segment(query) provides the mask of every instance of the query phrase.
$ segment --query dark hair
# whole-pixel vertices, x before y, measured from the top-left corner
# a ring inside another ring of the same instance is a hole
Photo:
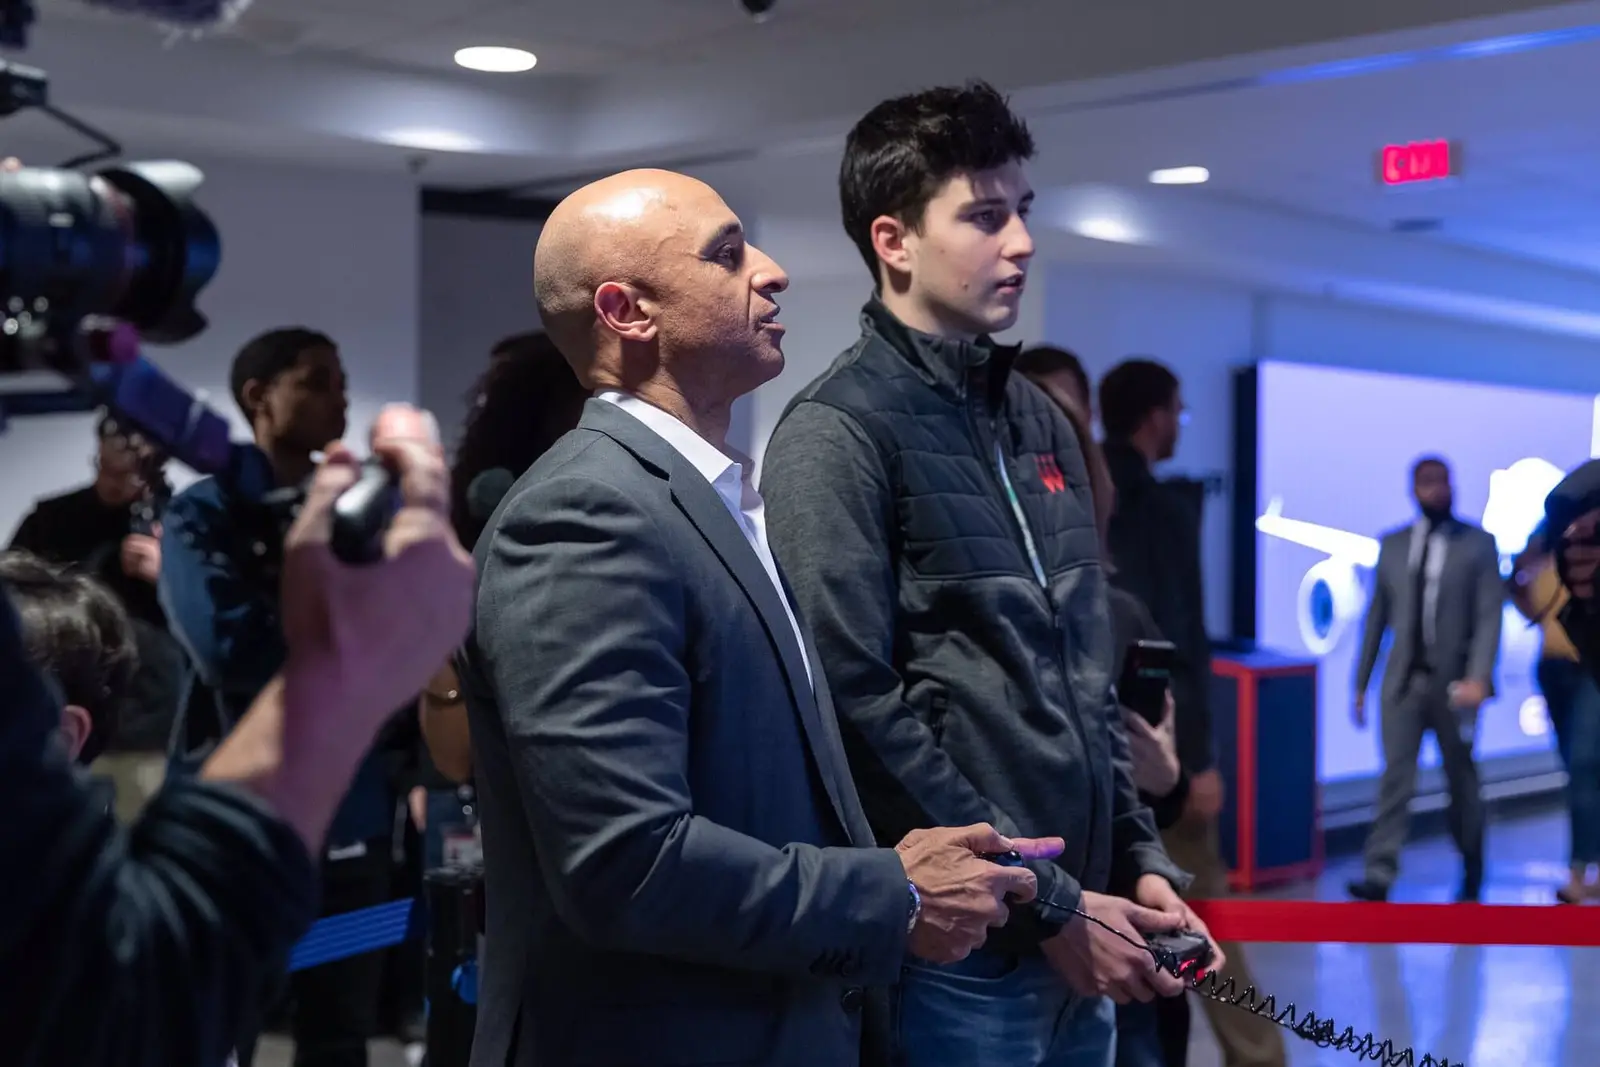
[[[887,214],[913,229],[920,228],[927,205],[955,174],[987,171],[1011,162],[1031,159],[1036,147],[1026,124],[1010,110],[1006,98],[986,82],[976,81],[962,87],[935,88],[881,102],[858,121],[848,135],[838,179],[844,229],[868,266],[876,284],[880,279],[878,259],[871,243],[872,221]]]
[[[1448,461],[1436,454],[1429,454],[1419,457],[1413,464],[1411,470],[1411,478],[1414,483],[1422,472],[1424,468],[1432,466],[1440,467],[1448,477],[1451,470]]]
[[[247,342],[236,355],[231,365],[230,388],[238,408],[249,420],[252,416],[244,400],[244,387],[252,380],[266,384],[293,368],[305,350],[320,347],[336,348],[332,339],[320,332],[304,327],[287,327],[268,331]]]
[[[92,762],[112,740],[120,707],[128,700],[138,663],[134,633],[127,614],[114,595],[97,580],[55,566],[23,550],[0,551],[0,584],[6,587],[20,618],[23,638],[31,662],[55,680],[66,703],[85,708],[93,725],[78,759],[83,765]]]
[[[1099,387],[1100,420],[1108,440],[1125,440],[1135,433],[1151,413],[1172,404],[1179,389],[1179,380],[1167,367],[1150,359],[1136,358],[1119,363],[1102,378]]]
[[[1067,349],[1049,345],[1037,345],[1020,352],[1014,364],[1014,369],[1032,378],[1052,375],[1063,372],[1071,376],[1085,400],[1093,402],[1093,390],[1088,375],[1078,357]]]
[[[451,520],[460,541],[470,549],[482,532],[487,516],[473,517],[468,506],[468,492],[474,479],[486,471],[503,468],[518,478],[563,435],[576,426],[589,393],[546,333],[537,331],[507,337],[493,348],[490,366],[466,396],[468,411],[452,469]]]

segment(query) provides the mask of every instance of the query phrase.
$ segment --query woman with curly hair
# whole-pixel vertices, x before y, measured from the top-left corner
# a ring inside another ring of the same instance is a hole
[[[471,548],[482,534],[501,494],[566,432],[577,426],[588,393],[545,332],[539,331],[514,335],[499,342],[492,351],[490,365],[467,396],[468,411],[451,472],[451,521],[462,544]],[[439,771],[453,782],[467,782],[471,776],[471,760],[465,707],[453,663],[443,665],[422,695],[420,724],[430,757]]]

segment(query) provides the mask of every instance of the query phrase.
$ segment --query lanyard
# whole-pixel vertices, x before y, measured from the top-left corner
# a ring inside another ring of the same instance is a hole
[[[1010,479],[1002,448],[997,439],[995,446],[995,457],[1000,479],[1009,503],[1022,535],[1023,545],[1037,580],[1042,589],[1048,590],[1048,582],[1037,552],[1036,546],[1018,497]]]

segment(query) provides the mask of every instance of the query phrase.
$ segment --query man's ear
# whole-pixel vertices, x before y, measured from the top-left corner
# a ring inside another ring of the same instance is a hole
[[[606,282],[597,288],[594,299],[595,312],[601,324],[624,340],[646,344],[657,336],[658,328],[653,302],[634,286],[617,282]]]
[[[243,386],[240,393],[246,421],[253,423],[257,414],[264,402],[266,384],[258,379],[249,379]]]
[[[908,228],[899,220],[887,215],[875,218],[869,228],[871,244],[881,264],[880,270],[885,266],[895,273],[908,274],[911,268],[911,250],[908,246]]]
[[[62,711],[59,732],[71,758],[75,763],[87,743],[93,727],[92,717],[86,709],[79,705],[67,704]]]

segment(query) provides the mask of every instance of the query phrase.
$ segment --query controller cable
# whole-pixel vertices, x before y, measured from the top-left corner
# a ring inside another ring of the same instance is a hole
[[[1043,897],[1039,901],[1056,910],[1070,913],[1151,954],[1156,967],[1186,982],[1190,990],[1202,997],[1267,1020],[1318,1047],[1348,1052],[1360,1059],[1378,1063],[1386,1067],[1466,1067],[1465,1062],[1437,1059],[1425,1052],[1419,1064],[1412,1046],[1397,1050],[1391,1040],[1380,1041],[1371,1033],[1359,1034],[1349,1026],[1340,1031],[1331,1017],[1321,1018],[1309,1010],[1302,1017],[1293,1001],[1280,1011],[1272,994],[1261,996],[1253,985],[1239,989],[1236,980],[1208,970],[1195,958],[1181,957],[1170,949],[1135,938],[1077,907],[1067,907]],[[990,861],[1005,866],[1025,866],[1024,858],[1014,852],[985,855]]]
[[[1280,1011],[1272,995],[1261,996],[1254,986],[1238,987],[1235,979],[1200,968],[1191,968],[1192,961],[1180,961],[1173,952],[1134,939],[1103,921],[1074,907],[1072,912],[1129,943],[1150,952],[1159,968],[1185,981],[1197,995],[1266,1019],[1299,1037],[1323,1048],[1349,1052],[1362,1060],[1374,1061],[1388,1067],[1465,1067],[1465,1063],[1435,1058],[1425,1053],[1418,1065],[1413,1048],[1407,1046],[1398,1051],[1390,1040],[1379,1041],[1371,1032],[1359,1036],[1351,1026],[1339,1031],[1332,1017],[1322,1018],[1309,1011],[1302,1017],[1293,1001]],[[1184,973],[1192,969],[1192,976]]]

